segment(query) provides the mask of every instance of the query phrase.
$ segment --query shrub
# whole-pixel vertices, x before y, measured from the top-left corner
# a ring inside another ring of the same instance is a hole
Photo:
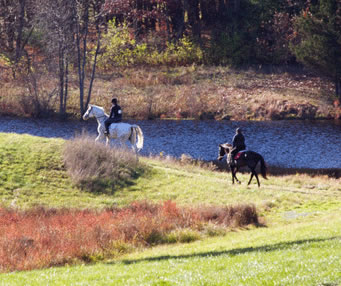
[[[251,47],[247,41],[242,37],[240,33],[235,33],[231,35],[227,33],[223,32],[221,34],[215,37],[212,37],[212,43],[210,47],[207,52],[207,58],[208,62],[215,64],[228,65],[239,66],[243,64],[248,63],[251,57]]]
[[[202,63],[203,59],[203,51],[192,41],[191,41],[189,37],[185,36],[175,43],[168,43],[164,51],[160,52],[154,49],[151,59],[151,63],[156,64],[167,65],[171,65],[175,66],[182,65],[198,64]]]
[[[0,87],[0,114],[4,115],[27,116],[39,118],[54,115],[57,104],[58,94],[53,77],[49,74],[47,70],[35,64],[28,72],[21,61],[16,65],[9,63],[7,74],[9,69],[14,70],[11,72],[16,74],[15,78],[7,79],[5,75],[0,75],[0,78],[3,82],[3,86]],[[0,54],[0,56],[0,66],[2,59]]]
[[[212,223],[207,223],[203,228],[203,233],[208,236],[211,237],[218,236],[222,236],[226,234],[226,230],[223,226],[214,224]]]
[[[108,22],[108,32],[103,36],[102,45],[104,52],[99,56],[98,61],[98,66],[104,69],[108,69],[112,68],[116,66],[126,66],[138,64],[144,62],[144,58],[148,57],[147,45],[143,43],[139,44],[131,36],[126,23],[121,25],[117,25],[115,20]]]
[[[199,232],[191,229],[178,229],[168,234],[166,238],[166,242],[169,243],[174,243],[178,242],[183,243],[188,243],[201,239],[201,236]]]
[[[153,42],[146,43],[142,41],[137,42],[131,34],[126,23],[120,25],[114,20],[108,23],[108,32],[103,36],[102,45],[103,52],[98,58],[98,66],[103,69],[108,70],[114,67],[120,66],[141,65],[189,65],[194,63],[199,64],[203,62],[203,50],[197,45],[188,37],[183,37],[177,42],[167,43],[165,47],[161,47],[159,43]]]
[[[92,210],[50,209],[39,207],[30,210],[22,211],[0,208],[0,272],[19,270],[26,270],[70,263],[74,263],[78,261],[93,262],[131,251],[135,246],[149,246],[162,243],[189,242],[200,239],[205,234],[212,235],[225,234],[221,231],[207,233],[207,224],[212,230],[214,225],[222,227],[227,226],[241,226],[256,222],[257,215],[255,207],[246,205],[226,207],[211,206],[194,208],[178,207],[175,202],[168,201],[158,204],[154,204],[147,202],[135,202],[123,208],[110,208],[99,211]]]
[[[95,142],[94,139],[83,134],[67,142],[64,147],[63,153],[64,163],[68,172],[74,183],[84,188],[88,188],[92,191],[103,191],[108,188],[112,188],[126,183],[138,174],[143,169],[142,166],[138,161],[136,155],[128,149],[118,148],[112,148],[100,142]]]
[[[198,214],[202,220],[210,222],[216,224],[235,227],[241,227],[250,224],[258,225],[259,223],[258,215],[255,206],[253,205],[239,204],[241,205],[231,206],[220,207],[214,206],[204,206],[198,209]]]

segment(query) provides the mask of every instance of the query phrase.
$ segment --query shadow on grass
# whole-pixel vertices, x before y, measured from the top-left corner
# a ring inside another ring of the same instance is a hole
[[[283,242],[270,245],[266,245],[257,247],[253,247],[239,248],[229,250],[221,251],[215,251],[205,252],[193,254],[173,256],[171,255],[167,255],[155,257],[149,257],[140,259],[124,260],[119,261],[125,264],[132,264],[136,263],[145,262],[161,261],[171,259],[185,259],[196,258],[215,257],[225,255],[234,256],[242,254],[257,252],[267,252],[276,251],[293,248],[308,243],[316,243],[334,240],[341,239],[341,236],[334,236],[336,237],[325,238],[307,239],[287,242]],[[116,262],[111,262],[108,264],[113,264]]]

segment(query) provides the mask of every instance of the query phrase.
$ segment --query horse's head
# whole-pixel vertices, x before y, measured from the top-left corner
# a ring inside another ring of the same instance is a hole
[[[93,117],[93,113],[92,112],[93,107],[90,103],[86,112],[85,112],[82,118],[84,119],[82,120],[86,120],[90,118],[91,117]]]
[[[226,154],[226,155],[230,153],[230,149],[232,148],[232,145],[228,143],[223,143],[225,144],[219,144],[219,147],[218,158],[217,158],[219,161],[223,159],[224,155]]]

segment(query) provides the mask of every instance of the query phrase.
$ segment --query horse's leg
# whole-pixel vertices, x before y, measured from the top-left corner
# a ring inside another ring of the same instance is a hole
[[[235,176],[234,171],[234,167],[230,167],[232,176],[232,184],[234,184],[234,178]]]
[[[248,184],[249,186],[251,182],[254,175],[254,173],[252,169],[251,172],[250,178]]]
[[[236,174],[239,170],[238,166],[237,165],[236,170],[234,174],[236,180],[240,185],[241,183],[241,181],[239,181],[236,175]]]
[[[136,162],[140,161],[139,160],[138,153],[136,146],[137,145],[132,145],[132,149],[135,155]]]
[[[103,139],[104,137],[102,133],[101,133],[96,137],[95,142],[96,142]]]
[[[137,162],[138,160],[138,154],[136,145],[132,145],[134,144],[130,145],[132,146],[133,153],[135,154],[136,160]]]
[[[257,181],[258,187],[260,187],[260,184],[259,179],[257,173],[254,168],[250,168],[251,170],[251,174],[250,179],[248,183],[248,186],[251,182],[254,175],[255,176]]]
[[[255,170],[257,165],[257,161],[254,165],[251,161],[248,165],[249,169],[251,170],[251,174],[250,179],[248,183],[248,186],[251,182],[254,175],[255,176],[257,181],[258,187],[260,187],[260,184],[258,176],[256,170]]]
[[[258,176],[256,170],[255,172],[255,176],[257,180],[258,186],[259,188],[260,186],[260,184]]]
[[[127,140],[129,140],[130,143],[133,151],[136,155],[137,153],[136,138],[136,131],[134,127],[131,127],[131,132]]]
[[[236,175],[236,174],[238,170],[238,168],[234,167],[229,167],[231,168],[232,178],[232,184],[234,184],[234,180],[238,181],[236,182],[240,184],[241,183],[238,179]]]
[[[241,184],[241,180],[240,182],[236,175],[236,171],[234,175],[236,180],[238,184]]]
[[[119,141],[119,145],[121,149],[126,149],[127,147],[126,142],[127,141],[123,139],[125,138],[121,138]]]

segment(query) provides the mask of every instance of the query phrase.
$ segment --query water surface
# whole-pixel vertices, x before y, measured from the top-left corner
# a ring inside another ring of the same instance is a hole
[[[145,144],[141,153],[145,155],[162,153],[175,157],[185,154],[197,159],[210,160],[216,159],[218,151],[218,144],[231,141],[237,127],[241,127],[244,132],[247,148],[262,154],[268,164],[286,167],[331,168],[341,168],[341,121],[273,121],[253,122],[245,121],[241,122],[231,121],[153,120],[132,121],[128,123],[136,123],[142,128],[145,139]],[[97,128],[97,123],[94,119],[85,122],[77,121],[67,121],[12,118],[8,117],[0,117],[0,132],[12,132],[21,134],[25,133],[38,136],[69,139],[84,131],[96,136]]]

